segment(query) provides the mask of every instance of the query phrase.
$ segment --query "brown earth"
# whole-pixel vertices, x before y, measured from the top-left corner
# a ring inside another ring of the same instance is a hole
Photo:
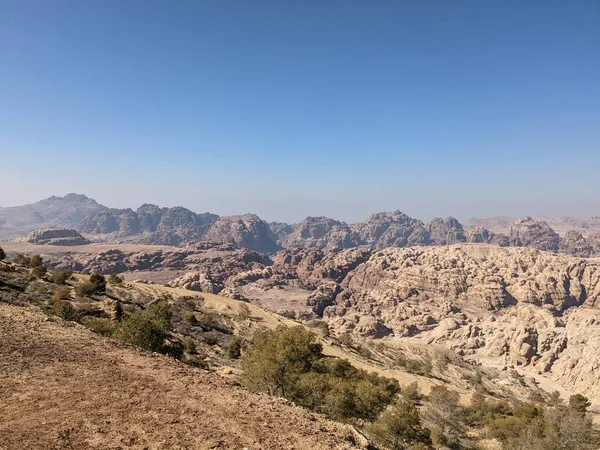
[[[24,308],[0,303],[0,371],[2,378],[0,385],[0,449],[119,449],[123,448],[142,449],[343,449],[360,448],[354,442],[359,437],[349,428],[293,406],[282,400],[250,392],[232,382],[217,375],[183,365],[166,357],[139,352],[93,334],[81,326],[46,316],[35,308]]]

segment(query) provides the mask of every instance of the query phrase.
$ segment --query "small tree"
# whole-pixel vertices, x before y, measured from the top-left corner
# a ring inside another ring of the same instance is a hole
[[[382,446],[391,450],[403,450],[411,448],[420,443],[429,444],[430,440],[428,430],[422,427],[420,416],[415,404],[406,400],[400,399],[383,412],[375,422],[367,428],[367,432],[377,444]]]
[[[13,258],[13,262],[18,265],[28,267],[30,263],[31,259],[31,258],[23,254],[19,253]]]
[[[250,309],[246,303],[240,303],[238,307],[238,317],[241,321],[246,320],[250,318]]]
[[[94,287],[94,293],[99,294],[104,293],[106,290],[106,280],[104,276],[100,274],[93,274],[91,275],[90,276],[89,281]]]
[[[5,259],[6,255],[5,251],[0,247],[0,261],[4,260]]]
[[[309,372],[314,361],[322,357],[322,345],[316,341],[316,336],[303,327],[299,326],[290,328],[280,325],[274,330],[263,328],[257,330],[254,334],[252,347],[243,357],[244,372],[243,377],[244,382],[250,387],[267,392],[271,395],[285,396],[291,394],[291,390],[302,374]]]
[[[67,321],[72,321],[77,320],[78,316],[77,312],[70,302],[63,300],[59,300],[55,302],[52,308],[53,313],[58,316]]]
[[[51,277],[50,277],[52,282],[59,285],[63,285],[71,278],[73,274],[73,270],[56,270],[51,273]]]
[[[236,359],[240,358],[241,354],[241,339],[237,336],[235,336],[230,342],[227,348],[226,353],[227,357],[231,359]]]
[[[569,408],[573,410],[582,414],[586,414],[587,410],[591,404],[588,398],[580,394],[570,395],[569,402]]]
[[[163,350],[164,342],[169,335],[171,328],[171,320],[172,314],[169,307],[166,303],[158,303],[150,306],[145,310],[131,313],[122,320],[116,334],[119,339],[150,351],[159,351]]]
[[[460,422],[461,410],[459,404],[459,393],[450,390],[444,386],[433,386],[428,399],[429,403],[427,407],[427,418],[430,422],[441,430],[445,434],[456,435],[460,433],[462,428]]]
[[[108,281],[108,283],[114,285],[121,285],[124,281],[123,277],[121,277],[114,273],[113,273],[109,276]]]
[[[29,267],[33,268],[38,267],[43,265],[43,259],[38,253],[37,255],[33,255],[29,260]]]
[[[37,266],[35,266],[31,269],[31,273],[38,278],[41,278],[45,276],[47,272],[47,268],[45,266],[41,265]]]

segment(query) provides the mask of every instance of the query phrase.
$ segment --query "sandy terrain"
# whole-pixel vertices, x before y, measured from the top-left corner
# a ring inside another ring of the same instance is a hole
[[[350,442],[353,433],[349,428],[290,405],[282,400],[252,393],[217,375],[183,365],[166,357],[139,352],[93,334],[81,326],[47,317],[34,308],[23,308],[0,303],[0,371],[2,378],[0,385],[0,449],[115,449],[120,448],[147,449],[311,449],[357,448]]]
[[[118,249],[125,253],[132,252],[147,252],[159,250],[182,250],[178,247],[151,245],[129,244],[93,244],[73,246],[39,245],[26,242],[10,241],[0,242],[0,246],[8,253],[32,253],[44,255],[52,255],[71,252],[90,253],[96,253],[106,251],[112,249]]]

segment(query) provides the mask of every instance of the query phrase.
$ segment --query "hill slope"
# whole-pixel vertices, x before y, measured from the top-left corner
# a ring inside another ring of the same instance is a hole
[[[182,365],[166,357],[137,352],[95,335],[80,326],[46,316],[34,308],[22,308],[0,303],[0,371],[4,376],[0,387],[1,449],[42,448],[192,448],[196,449],[229,448],[290,449],[294,448],[335,449],[359,448],[352,442],[352,430],[290,405],[282,400],[252,393],[221,377]]]

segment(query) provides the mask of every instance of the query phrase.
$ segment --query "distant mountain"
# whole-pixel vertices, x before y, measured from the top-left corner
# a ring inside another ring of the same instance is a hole
[[[436,218],[426,224],[399,211],[374,213],[360,223],[350,224],[327,217],[308,217],[300,223],[292,225],[280,222],[267,223],[255,214],[238,215],[222,217],[208,212],[199,214],[180,206],[168,208],[145,203],[136,210],[108,208],[83,195],[69,194],[64,197],[52,197],[33,204],[16,207],[0,208],[0,240],[27,235],[31,231],[52,228],[76,229],[91,241],[112,243],[123,242],[145,244],[182,246],[199,242],[229,243],[255,251],[272,254],[282,248],[299,248],[324,251],[360,247],[379,249],[391,247],[401,248],[413,246],[440,246],[461,243],[482,243],[508,247],[530,247],[540,250],[565,253],[580,257],[600,256],[600,217],[584,218],[551,218],[544,220],[529,217],[521,219],[505,217],[470,219],[465,227],[454,217]]]
[[[108,210],[107,207],[84,195],[72,193],[61,197],[53,196],[29,205],[10,207],[0,207],[0,239],[6,239],[25,235],[34,230],[54,227],[63,228],[78,228],[84,218],[90,214]]]

